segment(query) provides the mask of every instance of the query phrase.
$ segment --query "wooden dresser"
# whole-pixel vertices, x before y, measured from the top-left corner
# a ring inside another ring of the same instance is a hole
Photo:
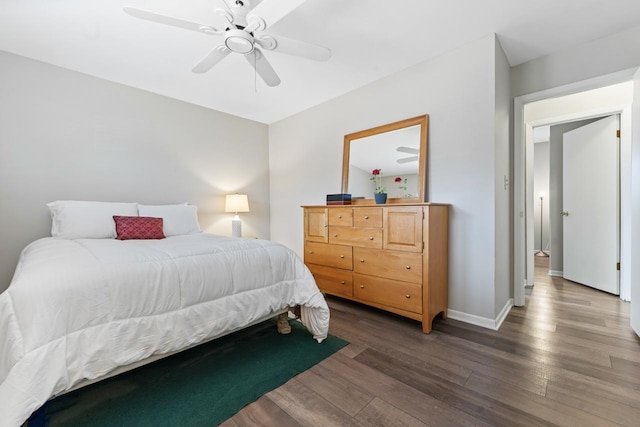
[[[425,203],[408,203],[404,204],[329,206],[304,206],[304,260],[322,292],[366,304],[422,322],[423,332],[430,333],[434,316],[440,313],[446,318],[448,299],[448,205]]]

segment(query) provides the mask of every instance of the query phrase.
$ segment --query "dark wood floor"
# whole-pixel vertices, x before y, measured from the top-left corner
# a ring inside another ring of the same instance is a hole
[[[448,426],[486,425],[495,426],[546,425],[579,426],[640,425],[640,341],[629,326],[629,305],[612,296],[562,279],[549,277],[547,259],[538,259],[536,267],[536,285],[527,297],[526,308],[513,308],[498,332],[451,320],[437,320],[431,335],[423,335],[418,323],[352,303],[328,297],[332,313],[330,332],[349,341],[349,346],[246,407],[223,425],[227,427],[240,426]]]

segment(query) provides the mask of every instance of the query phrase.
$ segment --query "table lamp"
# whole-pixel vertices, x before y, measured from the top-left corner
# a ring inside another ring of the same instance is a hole
[[[241,221],[238,215],[239,212],[250,212],[249,207],[247,194],[239,194],[234,194],[230,195],[226,195],[225,212],[232,212],[236,214],[232,220],[232,237],[241,237]]]

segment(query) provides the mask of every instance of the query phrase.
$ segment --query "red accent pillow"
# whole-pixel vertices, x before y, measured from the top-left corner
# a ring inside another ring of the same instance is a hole
[[[121,216],[112,216],[115,222],[117,238],[118,240],[141,239],[164,239],[165,237],[163,230],[163,218],[147,217]]]

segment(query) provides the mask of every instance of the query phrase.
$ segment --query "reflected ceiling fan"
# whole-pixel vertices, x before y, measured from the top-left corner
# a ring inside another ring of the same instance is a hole
[[[410,156],[405,158],[397,159],[397,163],[401,164],[416,161],[420,160],[419,159],[419,149],[408,147],[401,146],[396,148],[396,151],[404,153],[413,154],[414,154],[414,156]]]
[[[191,70],[196,73],[204,73],[210,70],[230,53],[243,55],[267,85],[272,87],[280,84],[281,80],[263,53],[262,49],[306,58],[319,61],[328,60],[331,56],[331,52],[328,48],[277,35],[263,33],[264,30],[303,2],[303,0],[297,0],[285,2],[278,0],[265,1],[268,6],[261,6],[262,0],[221,0],[222,7],[214,10],[224,20],[225,29],[220,29],[209,25],[197,23],[140,9],[129,7],[122,8],[126,13],[136,18],[185,29],[222,38],[221,42]],[[260,15],[251,12],[260,5]]]

